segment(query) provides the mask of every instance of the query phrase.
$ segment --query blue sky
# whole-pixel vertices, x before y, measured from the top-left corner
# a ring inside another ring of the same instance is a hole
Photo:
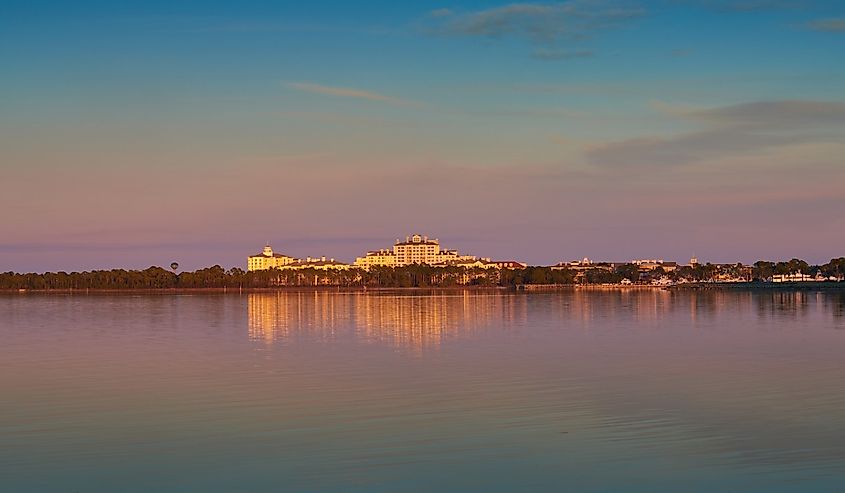
[[[211,264],[238,265],[267,241],[292,255],[325,255],[347,259],[415,231],[440,237],[444,244],[484,256],[516,258],[539,264],[586,256],[619,260],[642,256],[684,259],[694,253],[704,260],[727,261],[800,256],[818,262],[843,254],[845,156],[845,3],[828,1],[732,0],[598,1],[562,2],[123,2],[3,2],[0,6],[0,164],[7,190],[0,199],[0,270],[74,269],[165,264],[175,258],[188,268]]]

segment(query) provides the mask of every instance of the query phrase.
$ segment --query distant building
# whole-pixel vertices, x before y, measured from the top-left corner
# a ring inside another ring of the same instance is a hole
[[[258,254],[249,256],[247,263],[248,271],[269,270],[269,269],[280,268],[295,262],[299,259],[278,253],[275,253],[269,244],[264,247],[262,252]]]
[[[367,252],[363,257],[359,257],[355,260],[354,265],[361,268],[368,269],[375,266],[388,267],[396,267],[397,257],[391,249],[382,249],[380,250]]]
[[[351,268],[351,265],[339,262],[332,258],[320,257],[300,259],[274,252],[270,245],[266,245],[261,253],[254,255],[248,257],[248,271],[255,271],[275,269],[284,270],[294,270],[310,268],[321,270],[343,270]]]
[[[416,234],[406,237],[405,241],[397,240],[392,249],[384,249],[368,252],[363,256],[356,259],[354,263],[356,267],[368,268],[376,266],[399,267],[416,264],[439,265],[446,265],[464,262],[473,262],[477,260],[476,256],[460,255],[457,250],[441,249],[438,239],[430,239],[426,236]]]
[[[497,269],[499,268],[496,262],[493,262],[488,259],[479,259],[475,258],[470,260],[461,260],[450,262],[446,265],[465,268]]]
[[[289,269],[298,270],[311,268],[312,269],[328,271],[331,270],[347,270],[351,268],[351,265],[337,261],[333,258],[328,259],[324,256],[319,258],[314,258],[308,257],[304,260],[298,260],[295,262],[282,267],[282,269]]]
[[[406,237],[405,241],[397,240],[391,249],[382,249],[367,252],[364,256],[358,257],[352,265],[323,257],[300,259],[274,252],[268,244],[260,254],[248,256],[248,271],[254,271],[274,269],[294,270],[311,268],[322,270],[344,270],[354,268],[369,269],[373,267],[400,267],[412,265],[427,265],[443,267],[450,266],[467,268],[500,269],[507,268],[512,269],[525,268],[526,264],[512,260],[494,262],[487,258],[459,254],[457,250],[442,249],[438,240],[416,234]]]
[[[503,269],[523,269],[527,267],[527,264],[521,262],[510,260],[505,261],[493,261],[492,264],[494,264],[496,268]]]
[[[575,260],[568,262],[560,262],[549,267],[553,270],[570,270],[580,272],[591,270],[603,270],[610,271],[614,269],[614,264],[610,262],[596,262],[586,257],[581,260]]]
[[[632,260],[631,263],[637,265],[640,271],[652,271],[661,268],[666,272],[672,272],[678,268],[677,262],[668,262],[661,259],[638,259],[636,260]]]
[[[811,276],[807,274],[799,273],[792,273],[788,274],[775,274],[772,278],[772,282],[776,283],[791,282],[803,282],[814,281],[815,279]]]

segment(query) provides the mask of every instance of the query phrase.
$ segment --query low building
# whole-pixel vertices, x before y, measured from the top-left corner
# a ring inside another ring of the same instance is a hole
[[[282,270],[295,270],[311,268],[321,270],[344,270],[353,267],[348,264],[339,262],[332,258],[320,257],[301,259],[274,252],[270,245],[266,245],[260,254],[254,255],[248,257],[248,271],[255,271],[275,269]]]
[[[281,268],[297,261],[298,259],[290,256],[274,252],[271,246],[269,244],[264,247],[262,252],[258,254],[249,256],[247,262],[247,270],[252,271],[267,270],[277,268]]]
[[[351,265],[337,261],[333,258],[328,259],[324,256],[319,258],[314,258],[308,257],[304,260],[299,260],[291,264],[285,265],[280,269],[284,270],[288,269],[293,270],[311,269],[328,271],[333,270],[347,270],[353,267]]]
[[[569,270],[578,272],[582,272],[592,270],[601,270],[612,271],[616,264],[609,262],[595,262],[586,257],[581,260],[575,260],[568,262],[560,262],[549,267],[553,270]]]
[[[774,274],[772,277],[772,282],[776,283],[791,282],[805,282],[814,281],[815,279],[811,276],[807,274],[799,273],[791,273],[787,274]]]
[[[384,267],[396,267],[397,257],[392,250],[386,249],[382,249],[380,250],[367,252],[363,257],[358,257],[354,262],[354,266],[366,269],[377,266]]]
[[[527,264],[521,262],[510,260],[506,260],[504,261],[492,261],[496,268],[501,269],[523,269],[527,267]]]
[[[652,271],[662,267],[664,272],[672,272],[678,268],[678,264],[675,262],[668,262],[661,259],[639,259],[635,260],[632,260],[631,263],[637,265],[640,271]]]
[[[474,268],[489,269],[496,269],[500,268],[496,264],[489,259],[474,259],[470,260],[460,260],[448,263],[446,265],[470,269]]]

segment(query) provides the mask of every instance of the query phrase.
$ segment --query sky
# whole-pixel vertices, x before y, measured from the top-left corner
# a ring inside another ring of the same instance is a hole
[[[816,264],[845,254],[845,2],[817,0],[575,0],[559,2],[234,1],[53,2],[2,0],[0,10],[0,271],[47,271],[180,264],[184,270],[214,265],[246,267],[246,258],[269,242],[276,251],[299,257],[324,255],[347,261],[413,233],[425,234],[465,253],[542,265],[580,258],[621,261],[642,258],[728,262],[799,257]]]

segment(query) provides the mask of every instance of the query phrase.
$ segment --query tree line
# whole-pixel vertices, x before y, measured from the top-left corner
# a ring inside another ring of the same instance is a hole
[[[681,267],[669,273],[661,267],[644,273],[634,264],[601,265],[581,272],[570,269],[533,266],[519,269],[493,269],[431,266],[422,264],[394,268],[388,267],[375,267],[368,270],[354,268],[346,270],[269,270],[248,272],[238,268],[225,269],[219,265],[178,274],[154,265],[144,270],[113,269],[78,272],[15,273],[11,272],[0,273],[0,290],[72,290],[103,289],[107,290],[136,289],[258,288],[326,286],[390,288],[399,287],[499,286],[510,287],[521,285],[550,285],[619,283],[626,279],[634,283],[665,276],[673,280],[712,281],[723,275],[735,276],[755,281],[769,280],[775,274],[801,273],[813,276],[817,274],[827,277],[845,276],[845,257],[840,257],[822,265],[811,265],[800,259],[779,262],[759,261],[749,266],[741,264],[706,264]]]
[[[396,268],[384,267],[375,267],[368,270],[354,268],[346,270],[320,270],[316,269],[284,270],[274,269],[248,272],[238,268],[225,269],[218,265],[210,267],[176,274],[161,267],[153,266],[143,270],[112,269],[77,272],[16,273],[12,272],[0,273],[0,290],[77,290],[98,289],[102,290],[143,289],[258,288],[325,286],[390,288],[395,287],[505,286],[514,286],[520,284],[570,284],[574,282],[574,274],[566,270],[553,270],[548,267],[528,267],[523,269],[507,270],[455,267],[438,267],[426,265],[414,265]]]

